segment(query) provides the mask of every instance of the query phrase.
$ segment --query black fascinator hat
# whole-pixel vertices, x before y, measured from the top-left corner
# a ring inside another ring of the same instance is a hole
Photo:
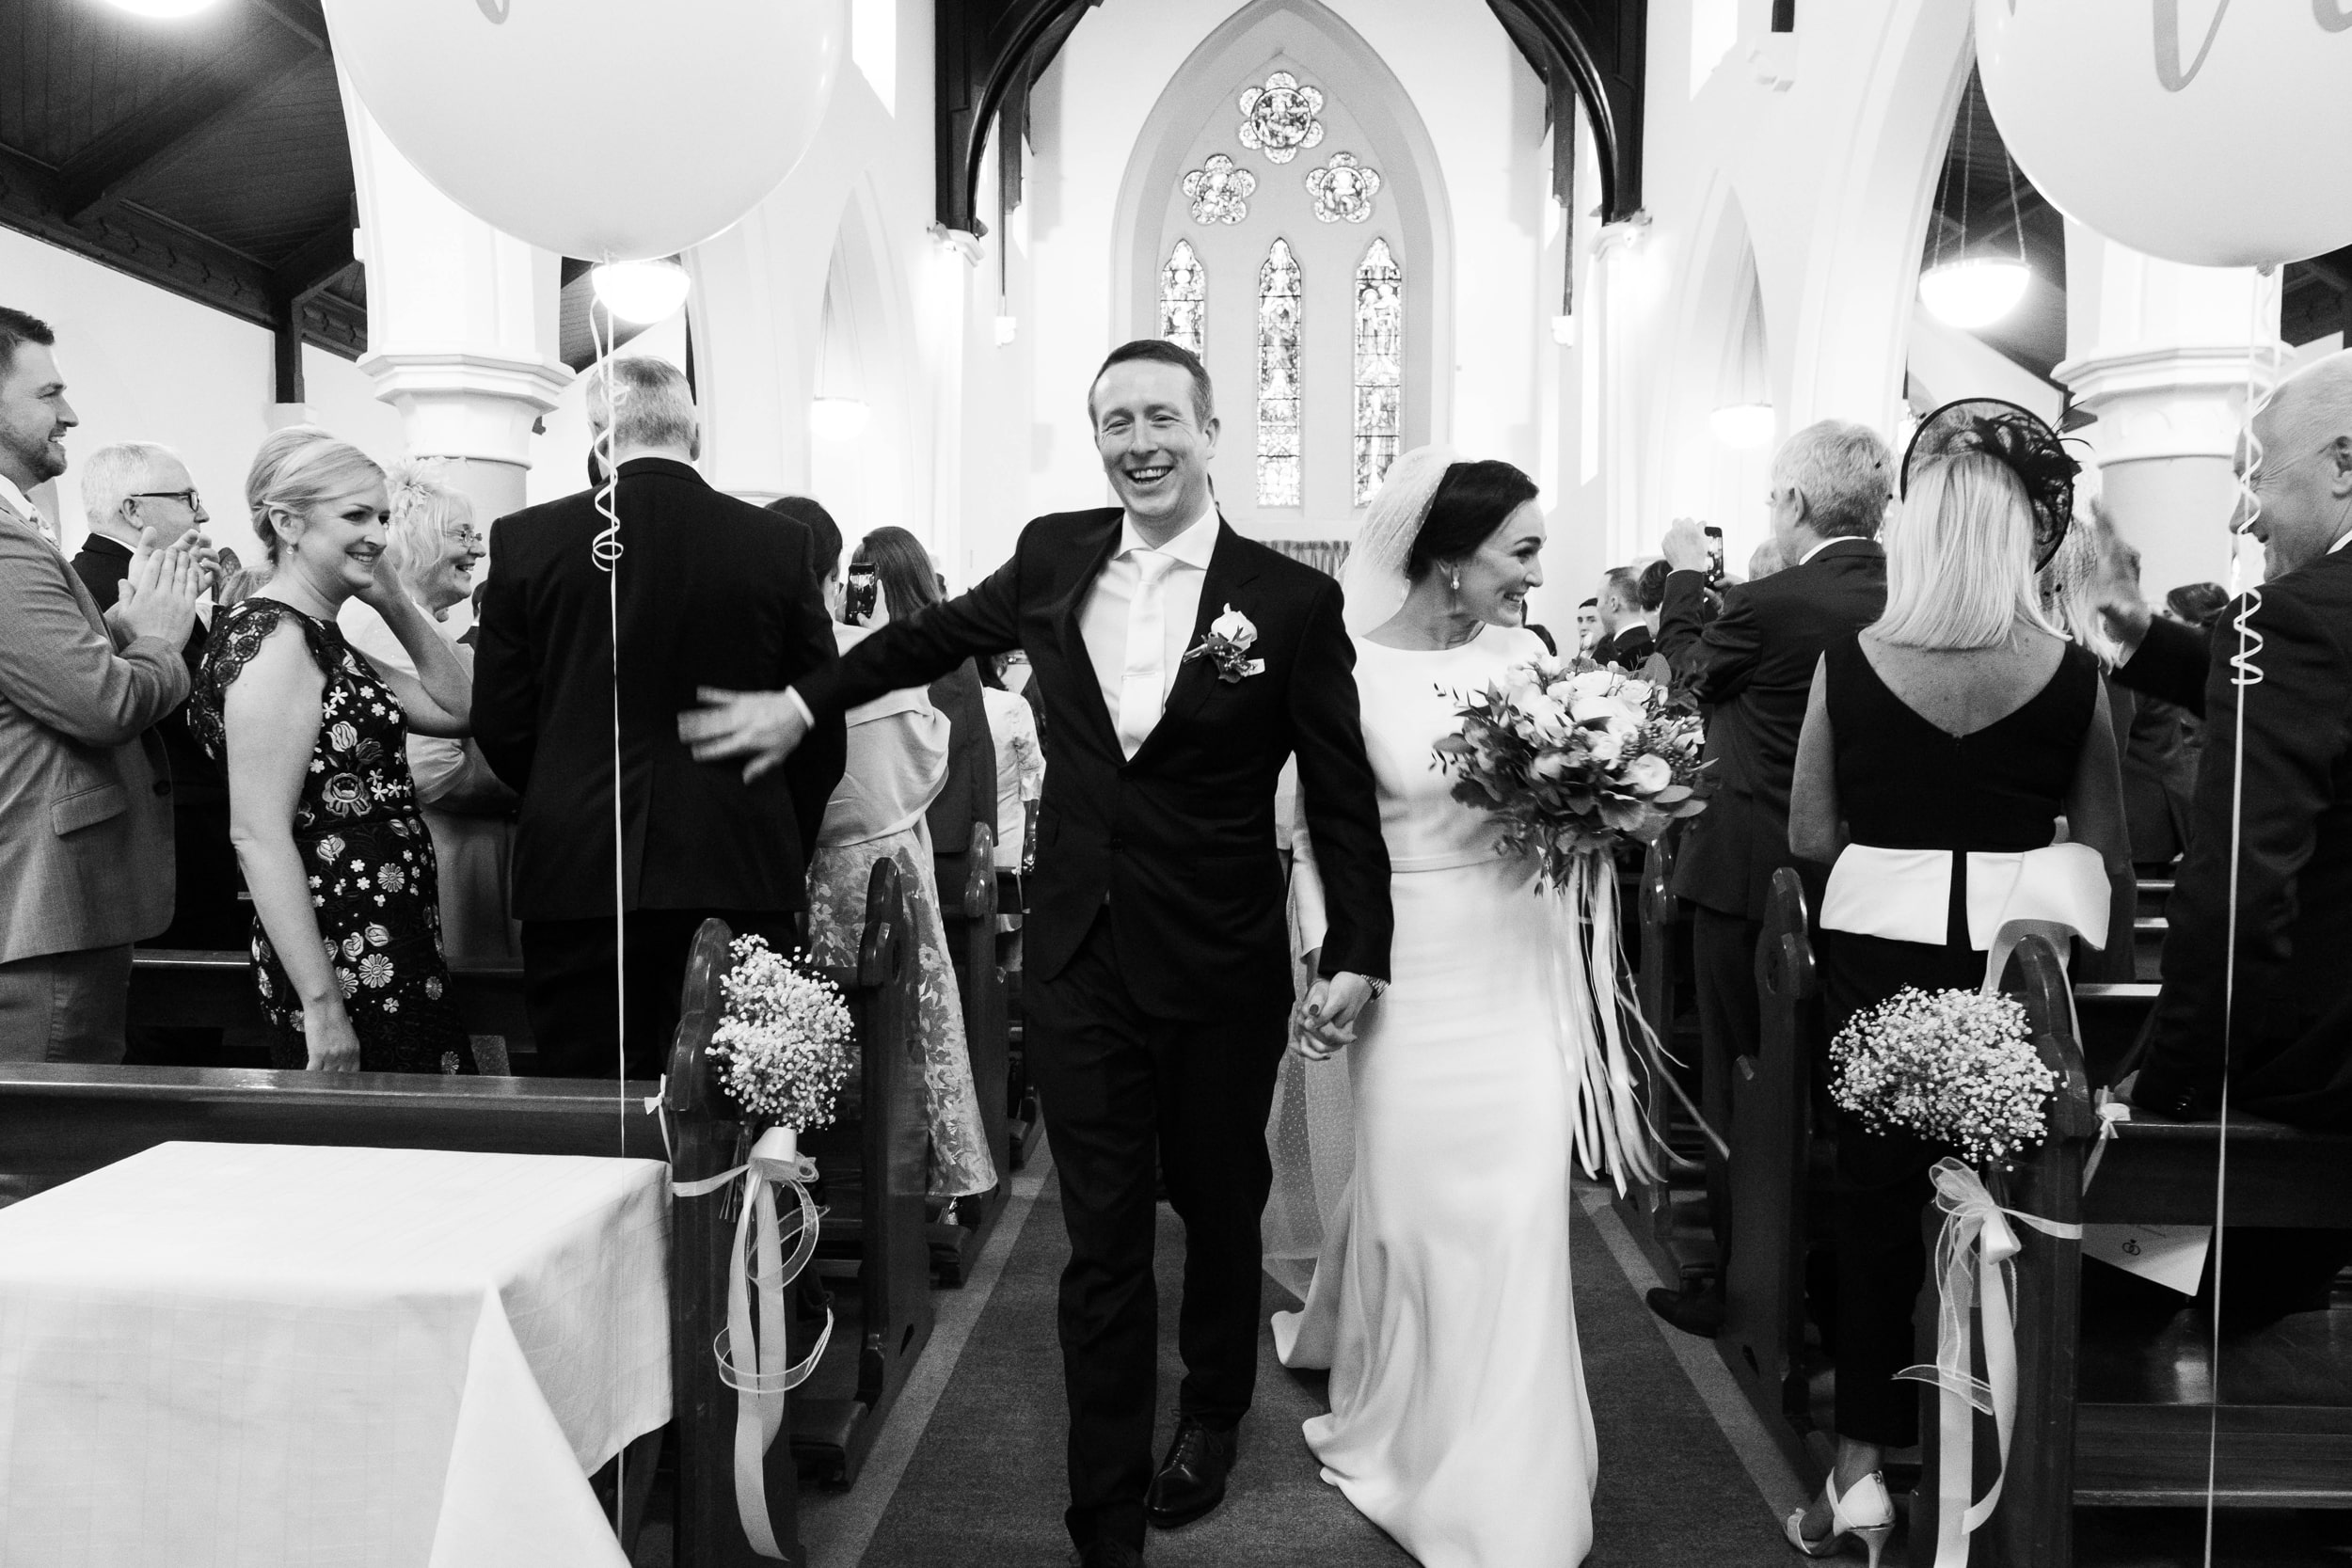
[[[1975,398],[1951,402],[1929,414],[1919,423],[1905,452],[1901,469],[1901,494],[1906,496],[1914,477],[1933,463],[1977,451],[2001,462],[2018,476],[2027,494],[2034,518],[2037,571],[2055,557],[2072,523],[2074,507],[2074,481],[2081,467],[2048,423],[2022,406],[1999,399]]]

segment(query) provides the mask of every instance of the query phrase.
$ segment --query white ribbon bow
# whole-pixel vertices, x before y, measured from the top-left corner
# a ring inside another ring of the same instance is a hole
[[[787,1556],[777,1542],[767,1506],[763,1459],[785,1425],[787,1391],[806,1381],[821,1361],[834,1325],[830,1307],[824,1328],[807,1355],[798,1364],[787,1364],[785,1290],[803,1270],[818,1243],[819,1212],[804,1184],[818,1174],[813,1161],[791,1151],[790,1132],[773,1128],[759,1137],[747,1163],[702,1180],[671,1184],[674,1196],[707,1196],[741,1175],[743,1183],[729,1277],[727,1323],[713,1340],[722,1381],[739,1393],[734,1470],[739,1518],[749,1544],[761,1556],[783,1561]],[[793,1248],[787,1259],[774,1195],[776,1187],[787,1188],[796,1199]],[[756,1291],[756,1336],[752,1294]]]
[[[2023,1246],[2010,1218],[2060,1240],[2080,1240],[2081,1226],[2050,1221],[1996,1204],[1973,1168],[1947,1156],[1931,1169],[1937,1206],[1947,1215],[1936,1246],[1935,1268],[1939,1287],[1937,1361],[1902,1370],[1896,1377],[1927,1383],[1939,1387],[1939,1461],[1934,1568],[1963,1568],[1968,1557],[1968,1535],[1991,1516],[1998,1503],[2011,1440],[2016,1397],[2013,1283],[2010,1262]],[[1992,1484],[1981,1500],[1968,1504],[1973,1477],[1973,1410],[1982,1410],[1994,1418],[2000,1462]],[[1985,1379],[1977,1379],[1972,1370],[1970,1309],[1979,1303],[1983,1324]]]

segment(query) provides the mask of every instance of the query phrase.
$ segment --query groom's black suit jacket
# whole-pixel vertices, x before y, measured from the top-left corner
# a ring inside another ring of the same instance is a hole
[[[1025,648],[1046,709],[1047,768],[1025,933],[1026,962],[1034,976],[1049,981],[1073,957],[1107,899],[1121,972],[1136,1003],[1163,1018],[1210,1020],[1242,1006],[1286,1006],[1291,989],[1273,795],[1279,769],[1296,752],[1302,797],[1330,908],[1321,970],[1387,977],[1391,924],[1388,863],[1372,773],[1365,754],[1340,588],[1330,578],[1219,525],[1188,647],[1198,646],[1211,621],[1229,605],[1254,623],[1263,673],[1224,683],[1206,657],[1182,665],[1159,721],[1132,760],[1125,757],[1079,626],[1085,602],[1120,540],[1123,514],[1113,508],[1040,517],[1025,529],[1009,562],[964,594],[888,625],[796,688],[820,720],[896,689],[924,685],[970,657]]]
[[[2240,644],[2234,622],[2243,599],[2215,620],[2211,637],[2159,620],[2115,677],[2120,684],[2179,704],[2206,721],[2186,854],[2169,907],[2160,996],[2152,1023],[2150,1051],[2132,1097],[2139,1104],[2173,1116],[2211,1110],[2218,1101],[2226,1038],[2233,1105],[2301,1126],[2352,1129],[2352,548],[2315,561],[2264,585],[2249,622],[2259,682],[2245,689],[2242,791],[2238,765],[2239,689],[2232,661]],[[2234,852],[2235,862],[2235,986],[2227,974]]]

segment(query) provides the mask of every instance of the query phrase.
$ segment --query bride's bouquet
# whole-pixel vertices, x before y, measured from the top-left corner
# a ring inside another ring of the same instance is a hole
[[[1500,853],[1535,858],[1548,885],[1565,889],[1581,862],[1628,842],[1650,843],[1674,820],[1704,810],[1703,721],[1666,688],[1589,661],[1539,657],[1509,669],[1502,681],[1461,702],[1460,729],[1436,744],[1438,767],[1460,775],[1452,792],[1456,800],[1492,812],[1501,821]]]
[[[1541,657],[1509,668],[1501,680],[1458,702],[1459,729],[1436,742],[1437,764],[1457,777],[1454,799],[1495,816],[1498,853],[1535,863],[1537,890],[1563,916],[1551,979],[1555,1006],[1577,1081],[1576,1147],[1586,1170],[1613,1175],[1622,1192],[1627,1180],[1656,1180],[1658,1137],[1640,1091],[1632,1039],[1652,1035],[1631,995],[1618,936],[1618,895],[1613,851],[1622,844],[1656,840],[1671,821],[1704,810],[1703,724],[1669,689],[1610,667]]]
[[[839,1094],[852,1067],[850,1016],[834,984],[797,967],[755,935],[736,939],[730,946],[735,961],[722,982],[724,1008],[709,1052],[721,1064],[721,1083],[748,1117],[776,1127],[805,1131],[830,1126]]]
[[[1908,987],[1851,1021],[1831,1045],[1833,1100],[1872,1132],[1903,1129],[1957,1147],[1969,1164],[2007,1164],[2011,1156],[2042,1144],[2047,1133],[2046,1110],[2059,1080],[2035,1049],[2025,1006],[2013,996],[1962,990],[1922,990]]]

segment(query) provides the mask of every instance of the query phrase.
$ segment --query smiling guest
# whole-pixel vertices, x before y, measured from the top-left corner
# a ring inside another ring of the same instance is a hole
[[[465,667],[401,583],[387,549],[388,499],[384,472],[361,451],[313,428],[296,427],[273,434],[258,451],[246,486],[253,528],[275,569],[267,587],[218,617],[190,705],[192,728],[230,778],[231,833],[257,911],[252,950],[262,1009],[276,1027],[275,1066],[333,1071],[470,1072],[469,1040],[447,996],[448,975],[438,940],[437,861],[405,757],[407,733],[460,737],[469,732],[469,683]],[[380,667],[350,648],[336,622],[344,603],[357,597],[382,616],[418,673]]]
[[[475,742],[415,732],[407,739],[407,762],[438,863],[442,948],[452,958],[512,958],[520,956],[508,917],[507,883],[516,794],[498,779]],[[470,499],[443,483],[438,463],[397,464],[388,477],[389,510],[386,553],[406,595],[423,611],[471,677],[472,651],[458,641],[450,612],[470,596],[473,572],[486,551]],[[416,667],[384,618],[355,597],[343,604],[339,622],[351,643],[379,668],[413,674]]]

